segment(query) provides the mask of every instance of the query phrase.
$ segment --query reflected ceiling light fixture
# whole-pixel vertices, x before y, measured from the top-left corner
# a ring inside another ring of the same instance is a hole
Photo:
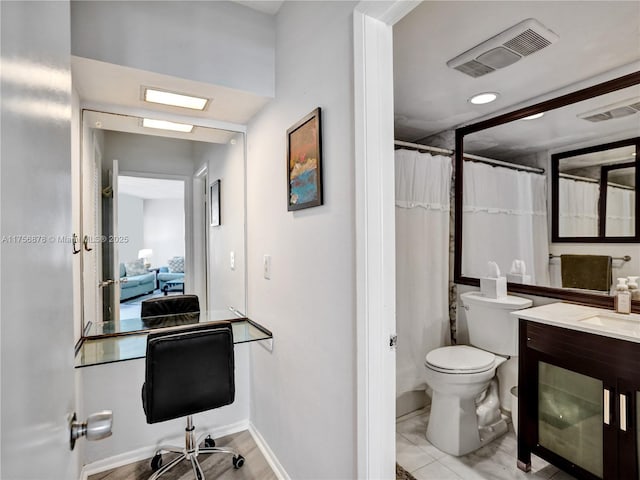
[[[499,96],[499,94],[494,92],[486,92],[475,95],[468,100],[471,103],[475,105],[480,105],[490,103],[496,100]]]
[[[540,118],[544,115],[544,112],[539,112],[541,113],[534,114],[523,118],[522,120],[532,120]]]
[[[203,111],[207,106],[209,100],[210,99],[156,89],[147,87],[143,87],[144,91],[143,97],[145,102],[156,103]]]
[[[144,118],[142,121],[142,127],[166,130],[181,132],[186,133],[192,133],[194,126],[192,125],[162,120]]]

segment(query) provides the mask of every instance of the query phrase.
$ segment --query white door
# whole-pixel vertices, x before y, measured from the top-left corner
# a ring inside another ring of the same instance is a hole
[[[70,450],[68,419],[75,409],[72,252],[71,185],[71,111],[70,18],[68,2],[0,2],[2,119],[0,145],[1,186],[0,190],[1,270],[0,295],[1,412],[0,479],[77,480],[79,471],[77,453]]]

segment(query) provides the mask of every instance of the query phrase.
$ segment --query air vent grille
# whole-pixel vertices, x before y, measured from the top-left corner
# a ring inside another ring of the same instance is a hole
[[[470,49],[447,62],[447,66],[475,78],[482,76],[517,62],[523,58],[541,50],[558,41],[559,37],[536,20],[532,18],[525,20]]]
[[[578,115],[579,118],[592,122],[597,122],[627,117],[640,112],[640,102],[637,98],[633,98],[603,107]]]
[[[484,75],[493,71],[494,69],[477,61],[473,60],[471,61],[455,67],[455,69],[472,77],[476,78]]]
[[[552,44],[551,42],[531,29],[527,29],[526,31],[512,39],[504,43],[504,46],[523,56],[526,56],[536,52]]]

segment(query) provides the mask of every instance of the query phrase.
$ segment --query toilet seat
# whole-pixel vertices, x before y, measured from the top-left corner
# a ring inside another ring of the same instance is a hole
[[[484,372],[489,370],[495,367],[495,355],[489,352],[469,346],[461,345],[455,346],[442,347],[429,352],[426,356],[426,366],[431,369],[438,372],[450,374],[468,374]]]

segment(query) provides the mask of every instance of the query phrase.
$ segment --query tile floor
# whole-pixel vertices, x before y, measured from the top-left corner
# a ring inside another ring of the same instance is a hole
[[[413,475],[418,480],[512,480],[516,479],[529,480],[549,479],[556,480],[570,480],[575,478],[535,456],[532,457],[532,472],[525,473],[517,469],[516,464],[517,443],[515,434],[511,425],[508,433],[476,451],[461,457],[454,457],[440,451],[428,442],[425,435],[429,414],[428,409],[416,415],[410,414],[399,419],[396,424],[396,450],[397,462]]]

